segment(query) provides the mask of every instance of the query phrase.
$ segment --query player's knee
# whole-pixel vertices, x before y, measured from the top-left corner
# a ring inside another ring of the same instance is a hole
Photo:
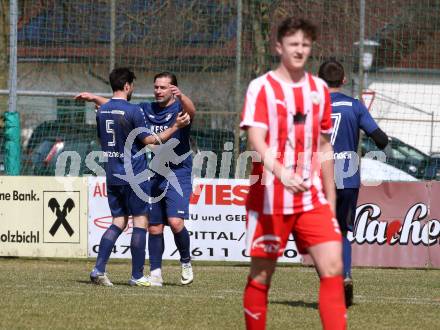
[[[114,217],[112,223],[112,224],[116,226],[122,230],[124,230],[126,227],[128,223],[128,217]]]
[[[169,220],[169,224],[171,229],[173,233],[177,233],[181,231],[184,227],[184,221],[180,219],[179,220],[173,219],[174,220]]]
[[[148,233],[152,235],[158,235],[163,233],[163,225],[149,225],[148,228]]]
[[[253,259],[251,263],[250,275],[249,273],[250,278],[262,284],[269,285],[271,281],[272,276],[275,270],[275,267],[276,261],[262,259],[258,259],[258,260]]]
[[[326,266],[321,268],[320,275],[322,277],[331,277],[341,275],[343,270],[343,265],[342,258],[338,256],[334,256],[336,257],[330,258],[328,259],[325,265]]]
[[[146,216],[134,216],[133,219],[133,226],[138,228],[142,228],[146,229],[147,228],[148,220]]]

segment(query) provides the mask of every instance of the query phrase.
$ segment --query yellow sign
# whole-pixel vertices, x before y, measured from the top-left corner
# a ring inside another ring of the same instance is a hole
[[[87,257],[87,178],[39,177],[33,177],[1,176],[0,181],[0,256],[64,257]]]

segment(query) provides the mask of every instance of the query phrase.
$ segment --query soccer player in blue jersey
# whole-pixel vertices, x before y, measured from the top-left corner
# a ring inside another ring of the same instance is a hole
[[[180,253],[181,271],[181,283],[185,285],[190,284],[193,280],[190,252],[190,239],[189,234],[184,224],[184,220],[189,218],[189,202],[192,191],[192,159],[190,147],[190,125],[172,135],[179,143],[174,148],[174,161],[170,161],[166,171],[158,172],[150,179],[151,194],[152,198],[163,195],[162,199],[150,205],[150,215],[148,244],[150,263],[150,274],[149,279],[152,286],[162,286],[163,281],[161,271],[162,257],[164,249],[164,242],[163,235],[164,225],[169,225],[173,233],[176,246]],[[189,98],[182,94],[178,87],[177,78],[172,72],[161,72],[154,77],[154,90],[155,102],[140,104],[146,115],[150,130],[154,132],[161,132],[172,124],[180,111],[186,113],[193,119],[196,111],[193,103]],[[170,155],[166,150],[156,150],[150,166],[154,170],[159,167],[154,165],[154,161],[163,158],[169,161]]]
[[[189,234],[183,222],[189,217],[189,201],[192,190],[192,159],[189,140],[190,132],[190,124],[171,136],[176,139],[172,151],[168,145],[158,146],[153,150],[154,156],[150,163],[150,168],[156,173],[150,180],[150,194],[155,199],[161,195],[160,201],[150,204],[150,211],[148,245],[150,265],[150,274],[147,278],[152,286],[162,286],[163,282],[162,273],[162,257],[164,250],[164,240],[163,231],[165,225],[169,225],[173,233],[175,242],[180,254],[181,268],[181,282],[184,286],[193,282],[193,272],[190,260],[190,241]],[[155,102],[146,102],[139,104],[144,112],[148,128],[154,133],[162,132],[171,126],[180,112],[187,114],[192,121],[196,111],[194,104],[187,96],[183,94],[177,86],[177,77],[171,72],[161,72],[154,77],[154,90]],[[109,99],[85,92],[77,97],[83,100],[93,102],[98,105],[106,104]]]
[[[335,165],[335,179],[337,191],[336,214],[343,236],[343,253],[345,298],[347,307],[353,304],[353,285],[351,273],[351,245],[347,238],[347,232],[352,230],[356,212],[356,208],[360,184],[359,159],[357,153],[360,128],[370,137],[380,149],[384,149],[388,142],[388,137],[379,127],[366,108],[360,101],[342,93],[341,89],[345,81],[345,73],[342,64],[333,58],[321,64],[318,75],[328,84],[331,98],[333,126],[333,133],[331,139],[334,151]]]
[[[150,286],[150,282],[143,275],[146,241],[146,230],[148,223],[148,206],[133,189],[130,182],[123,179],[126,175],[125,167],[130,166],[134,176],[146,171],[147,167],[145,156],[135,156],[145,145],[156,144],[168,140],[178,129],[189,124],[190,118],[188,114],[179,114],[173,125],[156,135],[149,133],[146,127],[145,115],[140,107],[129,103],[133,91],[135,74],[127,68],[117,68],[112,71],[109,78],[113,93],[112,99],[100,107],[96,116],[98,137],[103,151],[108,158],[106,165],[107,192],[109,205],[113,219],[112,224],[104,233],[101,239],[96,264],[90,275],[91,281],[97,285],[114,286],[105,273],[107,263],[114,245],[117,239],[127,225],[129,216],[133,215],[133,230],[130,248],[132,256],[132,274],[129,284],[133,286]],[[141,133],[137,134],[132,144],[130,152],[130,164],[126,164],[127,154],[124,158],[124,147],[131,131],[142,127]],[[148,191],[147,182],[142,182],[139,187],[144,191]],[[83,98],[80,93],[77,98]]]

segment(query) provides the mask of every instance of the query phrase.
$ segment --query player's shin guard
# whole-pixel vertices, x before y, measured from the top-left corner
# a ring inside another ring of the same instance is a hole
[[[247,284],[245,288],[243,299],[244,312],[246,324],[246,329],[256,330],[265,329],[269,287],[254,280],[248,278]]]
[[[104,232],[100,242],[98,255],[95,267],[99,272],[104,273],[105,271],[106,265],[110,256],[111,252],[116,241],[122,232],[120,228],[113,224]]]
[[[352,253],[352,249],[350,241],[347,238],[344,234],[342,244],[343,242],[343,274],[344,278],[348,278],[347,277],[351,278],[351,271]]]
[[[191,259],[190,254],[190,239],[189,234],[185,226],[180,232],[176,233],[174,233],[174,240],[177,248],[178,248],[180,255],[180,259],[181,263],[186,263],[190,262]]]
[[[159,234],[149,234],[148,239],[148,246],[150,265],[150,271],[152,271],[156,269],[161,269],[162,261],[162,257],[164,250],[164,238],[163,233]]]
[[[335,276],[333,277],[325,277],[320,279],[319,302],[319,309],[322,325],[324,330],[337,330],[346,329],[346,310],[344,296],[343,280],[342,276]]]
[[[130,247],[132,258],[132,277],[135,279],[140,279],[143,275],[144,266],[145,260],[146,234],[146,230],[143,228],[134,227],[133,229]]]

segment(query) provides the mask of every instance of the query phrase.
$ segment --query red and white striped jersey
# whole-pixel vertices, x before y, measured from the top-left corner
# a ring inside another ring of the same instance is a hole
[[[248,88],[240,125],[244,129],[251,127],[259,127],[267,130],[266,142],[275,158],[288,169],[290,168],[305,179],[310,179],[311,188],[307,192],[293,194],[284,187],[281,181],[265,168],[261,162],[254,162],[252,174],[258,176],[258,181],[250,186],[247,203],[247,209],[266,214],[292,214],[307,211],[328,203],[323,193],[319,162],[317,156],[320,134],[331,134],[332,130],[331,111],[331,102],[327,86],[324,81],[308,73],[301,83],[289,83],[281,80],[275,76],[275,72],[271,71],[251,82]]]

